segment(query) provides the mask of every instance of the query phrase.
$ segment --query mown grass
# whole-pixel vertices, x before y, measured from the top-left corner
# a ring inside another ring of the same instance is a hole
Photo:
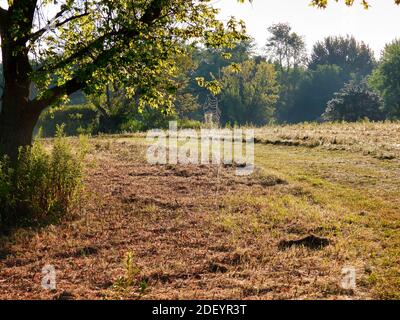
[[[400,132],[400,122],[372,122],[366,121],[355,123],[325,123],[321,124],[315,123],[306,123],[294,125],[274,126],[268,126],[256,130],[256,137],[258,142],[269,144],[293,146],[320,147],[331,150],[345,150],[355,152],[359,152],[365,155],[370,155],[378,159],[387,160],[395,159],[400,157],[400,145],[398,139]]]
[[[339,266],[351,265],[357,267],[359,290],[368,292],[375,298],[394,299],[399,298],[400,260],[400,242],[399,197],[398,162],[390,163],[347,151],[332,151],[321,148],[313,149],[298,147],[260,145],[256,147],[256,165],[277,175],[288,181],[288,185],[273,189],[265,196],[246,194],[225,197],[224,207],[219,216],[218,222],[223,228],[230,229],[237,239],[257,239],[268,233],[278,238],[294,238],[309,234],[315,234],[332,239],[334,244],[329,250],[325,250],[327,260],[332,262],[332,269],[336,268],[334,262],[339,262]],[[268,250],[268,246],[261,246]]]
[[[26,297],[50,297],[31,280],[40,271],[37,266],[49,263],[55,264],[60,275],[60,287],[72,293],[75,298],[192,299],[228,298],[237,299],[253,298],[270,299],[398,299],[400,290],[400,193],[399,158],[385,159],[364,152],[353,141],[359,135],[360,143],[380,150],[373,142],[379,135],[379,130],[384,130],[392,146],[390,152],[396,153],[398,123],[368,124],[302,125],[291,127],[290,137],[308,135],[304,130],[311,130],[319,136],[348,136],[339,149],[323,144],[311,147],[305,144],[256,143],[256,172],[250,177],[236,177],[232,167],[166,165],[153,167],[145,162],[146,140],[143,135],[105,136],[91,138],[89,160],[95,164],[89,167],[86,182],[93,196],[80,220],[44,229],[28,238],[21,235],[2,251],[10,253],[0,263],[0,276],[14,278],[12,283],[0,283],[0,292],[9,297],[18,296],[20,286],[28,286],[31,292],[24,292]],[[305,238],[308,234],[329,240],[329,245],[317,248],[298,246],[282,248],[280,242]],[[357,271],[357,288],[353,291],[340,288],[343,267],[354,267]],[[265,128],[261,140],[269,140],[268,130],[288,131],[286,127]],[[360,136],[363,126],[368,128],[371,139]]]

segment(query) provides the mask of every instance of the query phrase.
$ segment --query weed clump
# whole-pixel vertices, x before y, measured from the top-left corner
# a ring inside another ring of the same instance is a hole
[[[36,141],[31,147],[20,148],[18,160],[11,164],[6,157],[0,159],[0,231],[11,227],[28,226],[55,223],[78,207],[80,195],[83,187],[83,179],[84,161],[86,149],[81,146],[76,152],[64,136],[62,127],[60,128],[54,141],[51,151],[47,150],[42,142]]]

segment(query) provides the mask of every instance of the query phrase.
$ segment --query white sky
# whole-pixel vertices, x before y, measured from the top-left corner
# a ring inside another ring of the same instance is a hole
[[[378,58],[385,45],[396,38],[400,38],[400,6],[395,6],[394,0],[370,0],[371,8],[365,11],[358,3],[361,1],[356,0],[357,4],[352,7],[344,6],[344,0],[339,0],[339,4],[331,0],[327,9],[323,10],[308,6],[311,0],[253,0],[253,4],[240,4],[235,0],[214,0],[214,7],[222,8],[220,16],[224,19],[234,16],[245,21],[247,26],[248,32],[256,40],[258,47],[263,47],[268,36],[267,27],[274,23],[287,22],[291,24],[294,31],[305,37],[309,51],[315,42],[321,40],[328,35],[354,35],[358,40],[362,40],[371,46]]]
[[[317,9],[309,6],[310,0],[253,0],[253,3],[240,4],[237,0],[213,0],[214,6],[221,9],[220,18],[224,19],[234,16],[245,21],[250,35],[254,37],[259,48],[263,47],[268,36],[267,27],[274,23],[285,22],[290,23],[294,31],[305,37],[309,52],[315,42],[321,40],[328,35],[353,35],[359,40],[365,41],[375,51],[375,55],[379,57],[383,46],[396,38],[400,38],[400,6],[394,6],[394,0],[368,0],[372,7],[368,10],[364,10],[358,0],[354,0],[357,4],[352,7],[344,6],[344,0],[339,0],[339,4],[332,0],[326,10]],[[6,0],[0,0],[0,5],[6,7]]]

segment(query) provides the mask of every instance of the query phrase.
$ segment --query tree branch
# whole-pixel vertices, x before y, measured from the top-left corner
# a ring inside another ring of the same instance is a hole
[[[33,108],[39,112],[44,110],[45,108],[54,103],[62,96],[71,94],[86,87],[86,79],[79,79],[77,76],[62,85],[48,89],[44,94],[44,98],[37,100],[31,102]],[[45,66],[37,70],[39,73],[49,69],[53,70],[64,66],[81,57],[88,55],[92,49],[102,45],[105,41],[111,37],[120,35],[123,36],[123,40],[128,41],[140,33],[136,30],[120,30],[102,36],[69,57],[52,66]],[[93,70],[104,67],[114,56],[120,52],[118,47],[111,47],[113,48],[103,51],[90,63],[79,70],[79,74],[84,74],[90,76],[93,72]],[[168,0],[153,0],[143,15],[140,21],[146,24],[150,25],[161,16],[162,8]]]
[[[37,31],[26,37],[26,41],[29,41],[34,42],[40,38],[44,33],[50,29],[54,28],[58,28],[72,21],[89,15],[89,12],[84,12],[84,13],[70,17],[51,26],[51,23],[49,24],[45,27]],[[61,17],[64,12],[65,11],[60,11],[52,20],[54,21]]]
[[[49,106],[55,103],[58,99],[64,95],[70,95],[77,91],[83,89],[85,85],[76,78],[75,78],[66,82],[65,84],[48,89],[44,94],[44,98],[38,100],[34,100],[30,102],[29,108],[33,111],[39,113]]]
[[[153,0],[148,7],[143,15],[140,20],[141,22],[146,24],[150,24],[155,20],[159,18],[161,14],[161,12],[167,1],[165,0]]]
[[[130,34],[133,30],[122,30],[110,32],[101,36],[63,60],[56,63],[52,65],[44,65],[35,71],[39,73],[57,69],[61,68],[73,62],[73,61],[89,55],[90,51],[100,46],[107,40],[114,36],[124,35],[125,36]],[[146,10],[143,15],[139,21],[145,24],[150,25],[161,16],[162,9],[166,4],[170,0],[153,0]]]
[[[37,73],[40,73],[61,68],[73,62],[74,61],[86,56],[91,52],[91,50],[96,48],[102,45],[105,41],[106,40],[115,35],[117,35],[121,32],[111,32],[109,33],[104,35],[96,39],[90,43],[86,46],[82,48],[63,60],[60,61],[55,64],[45,65],[41,67],[36,70]]]

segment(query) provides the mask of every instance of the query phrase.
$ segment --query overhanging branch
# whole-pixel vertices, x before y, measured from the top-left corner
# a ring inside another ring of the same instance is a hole
[[[33,33],[26,38],[26,41],[34,42],[37,40],[50,29],[58,28],[70,22],[89,15],[89,12],[84,12],[84,13],[70,17],[53,25],[51,23],[49,24],[45,27]],[[62,16],[63,12],[64,11],[60,11],[55,17],[53,20],[55,21]]]
[[[29,107],[34,111],[39,113],[49,106],[55,103],[61,97],[65,95],[70,95],[77,91],[78,91],[84,88],[84,83],[80,82],[76,77],[66,82],[65,84],[48,89],[44,94],[44,98],[38,100],[34,100],[31,102]]]
[[[129,34],[135,31],[131,30],[128,30],[123,30],[110,32],[101,36],[77,51],[68,57],[54,64],[46,65],[43,66],[37,70],[37,73],[46,72],[50,70],[55,70],[66,66],[74,61],[86,56],[94,49],[98,48],[103,45],[104,42],[110,39],[115,36],[122,36],[131,35]],[[145,24],[150,25],[156,20],[160,18],[162,10],[166,5],[169,1],[167,0],[153,0],[149,5],[142,16],[139,21]]]
[[[36,71],[41,72],[60,68],[74,62],[76,60],[89,54],[91,50],[102,46],[104,42],[114,36],[122,36],[121,40],[128,41],[140,33],[136,30],[121,30],[117,31],[114,31],[100,37],[67,58],[53,65],[44,66]],[[81,79],[76,77],[64,83],[66,84],[48,89],[43,96],[46,97],[41,99],[32,101],[31,104],[33,109],[39,112],[43,111],[47,107],[54,103],[61,97],[64,95],[70,95],[73,93],[86,87],[86,79]],[[92,62],[81,68],[79,74],[86,74],[90,76],[93,72],[93,70],[104,67],[113,56],[120,53],[117,47],[113,47],[100,53]],[[156,20],[160,18],[163,7],[169,1],[165,0],[153,0],[145,12],[140,20],[143,23],[150,25]]]

